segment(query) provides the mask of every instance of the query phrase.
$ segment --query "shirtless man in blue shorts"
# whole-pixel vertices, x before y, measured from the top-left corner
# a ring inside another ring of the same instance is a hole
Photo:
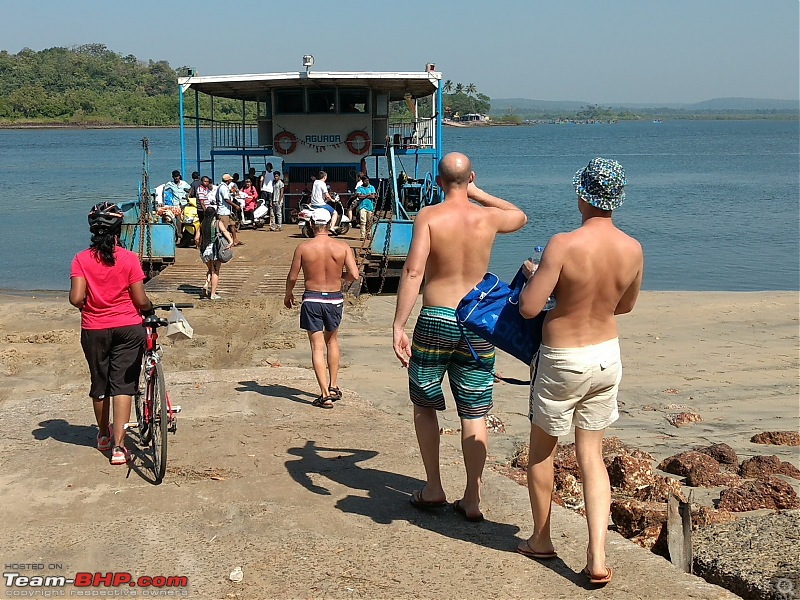
[[[493,376],[471,357],[456,321],[455,310],[459,302],[483,277],[488,268],[492,247],[497,234],[517,231],[527,223],[527,216],[513,204],[484,192],[474,184],[475,176],[469,159],[461,153],[449,153],[440,162],[437,183],[445,192],[445,202],[421,209],[416,218],[410,249],[401,277],[393,327],[394,350],[401,363],[409,368],[409,390],[414,409],[414,422],[427,479],[425,487],[411,495],[412,506],[425,509],[446,506],[446,494],[441,481],[439,461],[440,438],[437,411],[446,409],[441,382],[447,371],[461,424],[462,443],[467,479],[463,497],[454,504],[455,510],[469,521],[481,521],[483,516],[480,510],[481,479],[488,447],[488,436],[485,419],[492,407]],[[494,365],[494,347],[471,334],[465,334],[485,365]],[[424,277],[425,283],[422,307],[411,342],[404,329],[419,294]]]
[[[340,353],[338,338],[338,330],[342,317],[344,299],[341,291],[344,267],[348,271],[344,277],[347,282],[354,282],[359,276],[353,252],[348,244],[329,237],[330,212],[322,208],[318,208],[313,211],[314,238],[301,243],[296,247],[287,280],[284,304],[289,309],[295,304],[293,290],[302,268],[305,285],[300,315],[300,328],[307,331],[312,353],[312,363],[321,393],[312,404],[317,407],[330,409],[341,396],[337,383]]]
[[[625,175],[621,165],[613,160],[595,158],[573,178],[583,224],[574,231],[555,235],[547,245],[538,268],[526,261],[527,275],[534,271],[520,297],[520,311],[523,317],[533,317],[541,311],[552,293],[557,302],[544,321],[542,340],[531,385],[530,406],[531,428],[528,479],[534,526],[533,535],[517,547],[517,551],[532,558],[547,559],[556,557],[550,534],[550,512],[554,473],[554,456],[559,436],[566,435],[575,427],[576,456],[581,475],[589,534],[585,574],[592,584],[605,584],[611,580],[612,572],[605,563],[605,544],[610,508],[610,485],[602,454],[602,440],[606,428],[618,419],[617,390],[623,374],[615,315],[631,312],[638,297],[643,275],[643,251],[638,241],[616,228],[611,213],[624,202]]]

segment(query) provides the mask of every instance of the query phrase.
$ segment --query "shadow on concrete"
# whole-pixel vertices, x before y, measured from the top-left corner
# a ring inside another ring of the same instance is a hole
[[[289,448],[288,453],[299,458],[286,462],[286,468],[292,478],[311,492],[320,495],[332,495],[329,489],[312,481],[311,474],[318,474],[346,487],[366,492],[367,497],[350,495],[336,502],[336,508],[344,512],[369,517],[376,523],[389,524],[395,521],[406,521],[419,527],[454,539],[458,539],[501,551],[513,551],[516,537],[520,530],[517,526],[489,521],[475,524],[467,522],[454,511],[451,505],[440,509],[419,510],[409,503],[412,491],[423,488],[424,482],[419,479],[359,465],[379,455],[377,451],[358,449],[316,447],[315,441],[309,441],[302,447]]]
[[[277,385],[273,384],[267,385],[262,385],[254,381],[240,381],[235,389],[237,392],[254,392],[266,396],[284,398],[298,403],[310,405],[317,396],[310,392],[282,385]]]

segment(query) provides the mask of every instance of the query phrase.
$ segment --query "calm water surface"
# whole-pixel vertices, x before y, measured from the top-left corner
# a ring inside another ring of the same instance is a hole
[[[767,121],[666,121],[660,124],[632,122],[613,125],[558,125],[461,129],[447,128],[444,132],[444,152],[458,150],[471,157],[479,186],[524,208],[530,223],[521,232],[497,238],[491,269],[509,279],[534,245],[545,243],[554,233],[579,226],[576,198],[571,182],[573,174],[597,154],[621,161],[628,177],[627,201],[614,215],[619,226],[642,241],[646,257],[645,290],[800,290],[799,130],[797,122]],[[68,289],[71,256],[88,245],[86,211],[99,199],[135,200],[142,170],[141,137],[149,137],[151,187],[169,180],[171,169],[180,168],[178,130],[115,129],[111,130],[0,130],[0,244],[4,258],[2,289]],[[242,170],[235,164],[217,165],[217,172]]]

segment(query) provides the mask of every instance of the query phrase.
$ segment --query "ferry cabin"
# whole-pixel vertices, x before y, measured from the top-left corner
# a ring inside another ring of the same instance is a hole
[[[402,190],[395,189],[397,179],[402,176],[428,190],[433,187],[441,151],[441,75],[431,63],[422,72],[318,72],[310,70],[295,72],[201,77],[193,73],[179,79],[180,93],[181,172],[196,170],[217,181],[232,159],[241,163],[242,176],[253,166],[260,175],[269,161],[283,174],[287,192],[286,217],[290,217],[301,196],[310,189],[312,178],[321,170],[327,171],[331,191],[340,193],[346,205],[348,194],[355,190],[357,173],[365,170],[384,199],[398,199]],[[420,207],[410,204],[392,212],[394,218],[408,217]],[[403,109],[394,115],[398,102]]]

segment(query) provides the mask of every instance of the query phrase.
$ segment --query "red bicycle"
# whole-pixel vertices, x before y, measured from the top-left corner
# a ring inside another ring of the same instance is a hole
[[[166,470],[168,441],[167,432],[175,433],[177,429],[176,415],[181,411],[181,407],[172,405],[165,382],[161,357],[162,349],[158,341],[158,328],[168,326],[168,321],[154,314],[145,318],[143,324],[146,329],[146,347],[143,359],[142,372],[139,389],[134,401],[137,422],[128,424],[126,428],[134,427],[138,429],[139,439],[145,451],[149,447],[153,473],[157,484],[162,483]],[[174,306],[178,308],[192,308],[193,304],[170,304],[153,305],[155,310],[169,310]]]

